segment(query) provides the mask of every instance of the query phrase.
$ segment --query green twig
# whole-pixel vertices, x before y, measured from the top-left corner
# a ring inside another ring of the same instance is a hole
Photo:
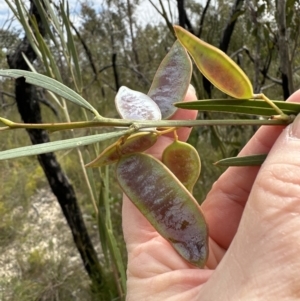
[[[241,125],[286,125],[292,122],[294,118],[293,116],[288,116],[288,119],[273,119],[269,120],[265,119],[259,120],[254,120],[248,119],[244,120],[240,119],[216,120],[162,120],[158,121],[144,120],[129,120],[104,118],[100,120],[89,121],[85,121],[64,123],[54,123],[32,124],[16,123],[4,118],[0,117],[0,121],[11,129],[16,129],[20,128],[27,129],[43,129],[53,131],[66,130],[73,129],[110,126],[111,127],[134,127],[137,131],[144,128],[155,127],[160,128],[173,127],[177,128],[182,127],[212,126]],[[5,128],[1,128],[4,130]]]
[[[260,94],[254,94],[253,97],[255,99],[261,99],[268,103],[279,115],[280,116],[273,116],[273,118],[278,119],[287,120],[291,117],[287,115],[279,108],[279,107],[266,96],[262,93]]]

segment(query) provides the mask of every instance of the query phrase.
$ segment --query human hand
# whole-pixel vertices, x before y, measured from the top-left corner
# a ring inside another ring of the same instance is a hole
[[[210,255],[205,269],[199,269],[190,265],[178,255],[167,241],[162,238],[128,199],[124,196],[123,209],[123,229],[128,252],[127,283],[128,291],[127,300],[215,300],[292,300],[300,298],[299,280],[300,230],[300,157],[297,153],[300,149],[300,120],[299,115],[293,124],[286,127],[261,127],[240,153],[243,155],[270,152],[262,167],[233,167],[228,169],[214,185],[202,206],[209,228],[210,240]],[[158,143],[148,151],[159,159],[164,148],[173,140],[169,137],[161,137]],[[196,117],[196,112],[179,110],[174,119],[192,119]],[[178,136],[182,140],[186,140],[189,134],[189,129],[181,129]],[[300,90],[290,97],[289,101],[300,101]],[[185,99],[190,100],[197,99],[190,89]]]

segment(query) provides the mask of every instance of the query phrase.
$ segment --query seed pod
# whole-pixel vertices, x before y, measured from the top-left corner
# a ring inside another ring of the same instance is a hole
[[[149,155],[140,153],[125,156],[120,159],[116,166],[116,173],[119,184],[124,192],[153,226],[174,248],[185,260],[194,265],[200,267],[204,267],[208,256],[208,229],[202,211],[193,196],[161,162]]]
[[[201,72],[212,84],[225,93],[235,98],[242,99],[248,99],[253,97],[253,89],[249,79],[240,67],[228,56],[224,52],[213,46],[199,39],[184,29],[179,26],[173,26],[178,39],[191,55],[195,63]]]
[[[192,69],[192,64],[187,52],[180,42],[176,41],[161,63],[157,70],[150,88],[148,95],[160,108],[162,115],[162,119],[168,119],[176,112],[177,108],[173,106],[173,102],[182,102],[185,96],[191,79]]]
[[[84,167],[97,167],[112,164],[118,161],[122,155],[130,154],[138,152],[142,152],[146,150],[152,146],[156,143],[158,137],[157,133],[153,132],[150,133],[142,132],[130,136],[126,139],[124,143],[120,143],[119,140],[107,148],[95,159],[86,165]]]
[[[199,155],[195,148],[188,143],[179,141],[177,139],[167,147],[164,151],[162,157],[162,161],[173,173],[184,186],[185,186],[191,193],[196,182],[199,177],[201,169],[201,163]]]
[[[136,91],[130,89],[124,86],[121,86],[115,98],[115,104],[118,111],[120,115],[123,119],[142,120],[161,120],[161,114],[160,110],[158,106],[150,97],[143,93]]]

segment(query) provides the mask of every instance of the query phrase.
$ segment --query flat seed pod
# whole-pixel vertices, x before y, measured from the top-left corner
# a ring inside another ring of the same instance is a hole
[[[130,154],[138,152],[142,152],[146,150],[155,144],[157,140],[158,136],[155,132],[148,133],[142,132],[130,136],[126,139],[124,143],[122,144],[118,141],[107,148],[95,159],[86,165],[84,167],[97,167],[112,164],[118,161],[122,155]]]
[[[119,114],[123,119],[140,120],[161,120],[161,114],[160,110],[158,106],[150,97],[143,93],[136,91],[130,89],[124,86],[121,86],[115,98],[115,104]]]
[[[153,226],[174,248],[185,260],[194,265],[200,267],[204,267],[208,256],[208,229],[202,211],[193,196],[163,164],[152,156],[140,153],[125,156],[120,159],[116,166],[116,173],[119,184],[124,192]]]
[[[187,52],[180,42],[176,41],[161,63],[154,77],[152,84],[148,93],[148,96],[156,102],[160,109],[162,114],[162,119],[168,119],[176,112],[177,108],[173,106],[173,102],[182,102],[185,96],[191,79],[192,69],[192,64]]]
[[[185,186],[191,193],[196,182],[199,177],[201,169],[201,163],[199,155],[195,148],[187,143],[176,140],[168,146],[164,151],[162,157],[162,161],[173,173],[184,186]]]
[[[253,88],[248,78],[241,68],[228,56],[224,52],[213,46],[201,40],[179,26],[173,26],[178,39],[191,55],[195,63],[201,72],[213,85],[226,94],[239,99],[248,99],[253,97]]]

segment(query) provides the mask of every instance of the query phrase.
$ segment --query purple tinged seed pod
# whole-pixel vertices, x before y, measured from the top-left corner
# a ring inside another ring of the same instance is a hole
[[[155,74],[152,84],[148,93],[148,96],[156,102],[160,109],[162,114],[162,119],[168,119],[175,113],[178,108],[174,107],[172,103],[183,101],[190,83],[192,72],[192,65],[191,60],[185,49],[179,41],[175,41],[172,47],[161,63]]]
[[[140,120],[161,120],[161,114],[160,110],[158,106],[150,97],[145,94],[128,88],[124,86],[121,86],[115,98],[115,104],[118,112],[123,119]]]
[[[117,179],[121,188],[124,192],[153,226],[174,248],[182,257],[190,263],[200,268],[204,267],[208,257],[208,228],[203,214],[197,202],[191,194],[168,169],[159,161],[150,155],[139,153],[125,156],[120,159],[116,166],[116,171]]]

